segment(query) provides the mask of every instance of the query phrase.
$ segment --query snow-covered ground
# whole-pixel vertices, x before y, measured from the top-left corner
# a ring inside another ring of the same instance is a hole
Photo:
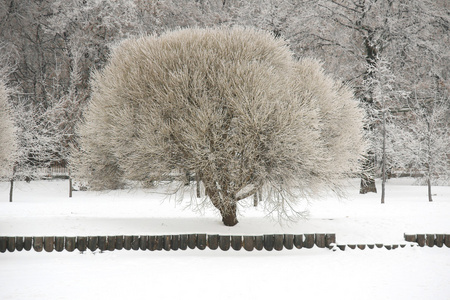
[[[123,299],[140,298],[175,299],[254,299],[258,298],[363,299],[450,299],[450,248],[408,247],[389,251],[385,249],[333,251],[318,248],[297,250],[237,252],[232,250],[226,252],[218,250],[144,251],[84,252],[39,253],[28,251],[0,253],[0,299]],[[388,182],[386,203],[381,206],[378,194],[358,195],[359,182],[355,180],[348,186],[348,199],[342,200],[330,197],[312,202],[309,219],[282,226],[265,217],[261,210],[250,205],[242,207],[238,225],[232,228],[223,226],[216,212],[207,210],[200,215],[154,190],[113,191],[108,193],[86,192],[74,192],[73,198],[68,198],[68,181],[41,181],[29,183],[16,182],[13,204],[8,202],[9,183],[0,183],[0,236],[62,235],[66,236],[89,235],[126,235],[200,233],[239,234],[294,233],[336,233],[337,244],[358,243],[404,243],[403,233],[450,233],[450,187],[433,187],[434,202],[428,203],[426,187],[413,185],[411,179],[396,179]]]

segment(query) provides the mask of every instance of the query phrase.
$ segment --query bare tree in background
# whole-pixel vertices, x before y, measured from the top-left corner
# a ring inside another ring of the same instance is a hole
[[[11,181],[10,196],[10,201],[12,201],[13,178],[15,157],[16,151],[16,139],[15,134],[16,134],[10,108],[8,101],[8,90],[5,84],[0,77],[0,178],[7,178]]]
[[[94,75],[92,98],[85,116],[86,120],[79,128],[81,150],[75,154],[73,164],[80,177],[85,176],[94,189],[119,188],[125,180],[147,181],[151,180],[160,181],[170,178],[183,183],[186,173],[196,175],[198,184],[202,181],[208,202],[218,209],[226,226],[237,225],[237,206],[239,201],[261,191],[267,209],[280,217],[301,215],[295,209],[295,204],[302,199],[317,195],[325,188],[330,188],[339,193],[342,179],[358,171],[358,160],[363,150],[362,129],[362,114],[353,98],[351,90],[324,74],[319,63],[312,60],[295,60],[283,41],[265,32],[249,29],[236,28],[232,29],[192,29],[169,32],[159,38],[155,36],[126,40],[113,51],[110,61],[104,69]]]

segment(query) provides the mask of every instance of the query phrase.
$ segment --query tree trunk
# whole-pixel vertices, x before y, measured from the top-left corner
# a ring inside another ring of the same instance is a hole
[[[11,178],[10,183],[10,189],[9,198],[9,202],[13,202],[13,190],[14,180],[15,179]]]
[[[386,113],[383,109],[382,117],[383,115],[383,119],[382,138],[382,186],[381,203],[384,204],[385,202],[385,193],[386,173]]]
[[[429,202],[432,202],[433,201],[432,197],[431,186],[431,182],[430,178],[427,179],[428,191],[428,196]]]
[[[69,196],[71,199],[72,195],[73,188],[72,185],[72,178],[69,178]]]
[[[361,179],[360,190],[360,194],[375,193],[377,193],[377,189],[376,187],[374,178],[363,176]]]
[[[373,153],[368,153],[368,157],[366,159],[363,164],[363,168],[364,172],[361,176],[360,189],[360,194],[365,194],[373,192],[373,193],[377,193],[377,189],[375,184],[374,173],[374,164],[375,166],[374,158],[372,154]]]
[[[225,226],[234,226],[238,223],[237,216],[237,207],[236,203],[230,203],[225,209],[221,209],[220,211],[222,216],[222,220]]]

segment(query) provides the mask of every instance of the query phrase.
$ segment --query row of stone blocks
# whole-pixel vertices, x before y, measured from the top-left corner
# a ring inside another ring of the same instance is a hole
[[[55,237],[51,236],[43,237],[0,237],[0,252],[29,250],[33,249],[38,252],[42,251],[51,252],[54,250],[60,252],[64,250],[71,252],[77,249],[82,252],[87,250],[94,251],[98,250],[102,251],[127,250],[175,250],[198,249],[203,250],[207,248],[214,250],[219,249],[226,251],[230,249],[239,250],[244,249],[248,251],[264,249],[268,251],[274,250],[291,249],[312,248],[315,246],[321,248],[332,248],[336,240],[335,234],[272,234],[255,236],[251,236],[204,234],[179,234],[181,235],[135,236],[89,236],[67,237]]]
[[[443,247],[444,245],[450,249],[450,234],[404,234],[404,238],[406,242],[412,242],[408,245],[412,246],[416,246],[425,247],[425,246],[432,247]],[[394,244],[390,245],[382,244],[352,244],[342,245],[338,244],[331,249],[335,250],[339,249],[343,251],[346,249],[359,249],[363,250],[365,249],[384,248],[388,250],[396,249],[401,248],[405,248],[408,244]]]

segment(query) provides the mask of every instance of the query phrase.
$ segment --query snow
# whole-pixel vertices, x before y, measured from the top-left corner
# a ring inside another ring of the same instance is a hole
[[[378,249],[335,251],[320,248],[276,251],[222,251],[218,250],[150,251],[79,252],[41,253],[21,251],[0,253],[0,299],[98,299],[143,298],[226,299],[289,298],[336,299],[448,299],[450,292],[450,248],[407,247],[393,250]],[[136,235],[193,233],[246,234],[290,233],[336,233],[337,244],[362,243],[404,244],[403,233],[450,233],[450,186],[433,187],[434,202],[428,203],[426,187],[413,185],[411,179],[388,180],[386,202],[381,206],[378,194],[359,195],[357,179],[348,185],[348,199],[340,200],[330,196],[312,203],[308,220],[282,226],[265,217],[261,210],[250,205],[241,208],[240,223],[233,228],[223,227],[217,214],[209,209],[201,215],[163,195],[160,190],[143,190],[100,192],[74,192],[73,198],[68,198],[68,181],[16,182],[13,203],[8,203],[9,187],[7,182],[0,183],[0,236],[62,235],[66,236],[89,235]]]

